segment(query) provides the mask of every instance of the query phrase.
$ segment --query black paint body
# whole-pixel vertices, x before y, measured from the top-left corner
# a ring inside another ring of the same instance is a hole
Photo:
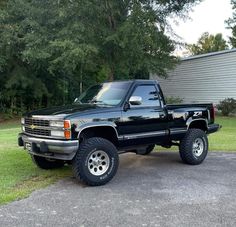
[[[73,104],[73,105],[50,108],[40,110],[31,112],[25,115],[27,117],[41,116],[48,117],[51,119],[57,119],[70,120],[73,127],[73,139],[78,139],[80,132],[87,128],[100,127],[100,130],[104,130],[108,127],[112,128],[116,133],[118,143],[117,145],[119,149],[124,149],[125,147],[150,144],[157,144],[166,146],[177,140],[177,141],[181,140],[186,133],[189,127],[192,127],[192,124],[199,124],[208,133],[216,132],[220,125],[214,124],[214,110],[212,104],[192,104],[166,105],[161,89],[157,81],[151,80],[135,80],[133,81],[129,81],[130,85],[124,98],[120,104],[116,106],[112,106],[97,104]],[[154,85],[158,92],[158,98],[157,102],[159,102],[157,106],[144,107],[138,106],[131,106],[129,100],[135,88],[140,85]]]

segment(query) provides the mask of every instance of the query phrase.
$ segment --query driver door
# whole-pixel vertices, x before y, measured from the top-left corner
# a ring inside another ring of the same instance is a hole
[[[141,97],[141,101],[139,104],[135,104],[129,103],[129,108],[128,108],[122,112],[122,122],[123,126],[121,130],[124,140],[130,141],[131,145],[138,144],[153,143],[157,143],[165,138],[167,134],[167,116],[161,105],[159,93],[158,88],[153,84],[142,85],[138,85],[134,88],[132,93],[128,99],[129,100],[136,96],[136,98]]]

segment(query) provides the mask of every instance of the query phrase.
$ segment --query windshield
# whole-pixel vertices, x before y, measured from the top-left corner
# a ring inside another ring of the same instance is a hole
[[[106,105],[110,105],[114,106],[119,104],[125,96],[129,87],[131,83],[132,82],[109,82],[111,83],[106,83],[93,86],[80,95],[78,99],[76,99],[75,103],[93,103]]]

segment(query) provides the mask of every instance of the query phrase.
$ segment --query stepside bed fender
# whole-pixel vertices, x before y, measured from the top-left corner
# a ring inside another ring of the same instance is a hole
[[[186,121],[187,131],[190,128],[198,128],[203,130],[206,131],[208,130],[208,120],[204,118],[195,118],[191,117]]]

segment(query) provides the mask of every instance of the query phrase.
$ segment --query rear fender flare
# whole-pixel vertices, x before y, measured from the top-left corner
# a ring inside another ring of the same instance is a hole
[[[200,121],[204,122],[205,125],[207,130],[208,130],[208,123],[207,119],[202,118],[194,119],[191,117],[186,121],[187,130],[188,130],[192,123],[195,122]]]

